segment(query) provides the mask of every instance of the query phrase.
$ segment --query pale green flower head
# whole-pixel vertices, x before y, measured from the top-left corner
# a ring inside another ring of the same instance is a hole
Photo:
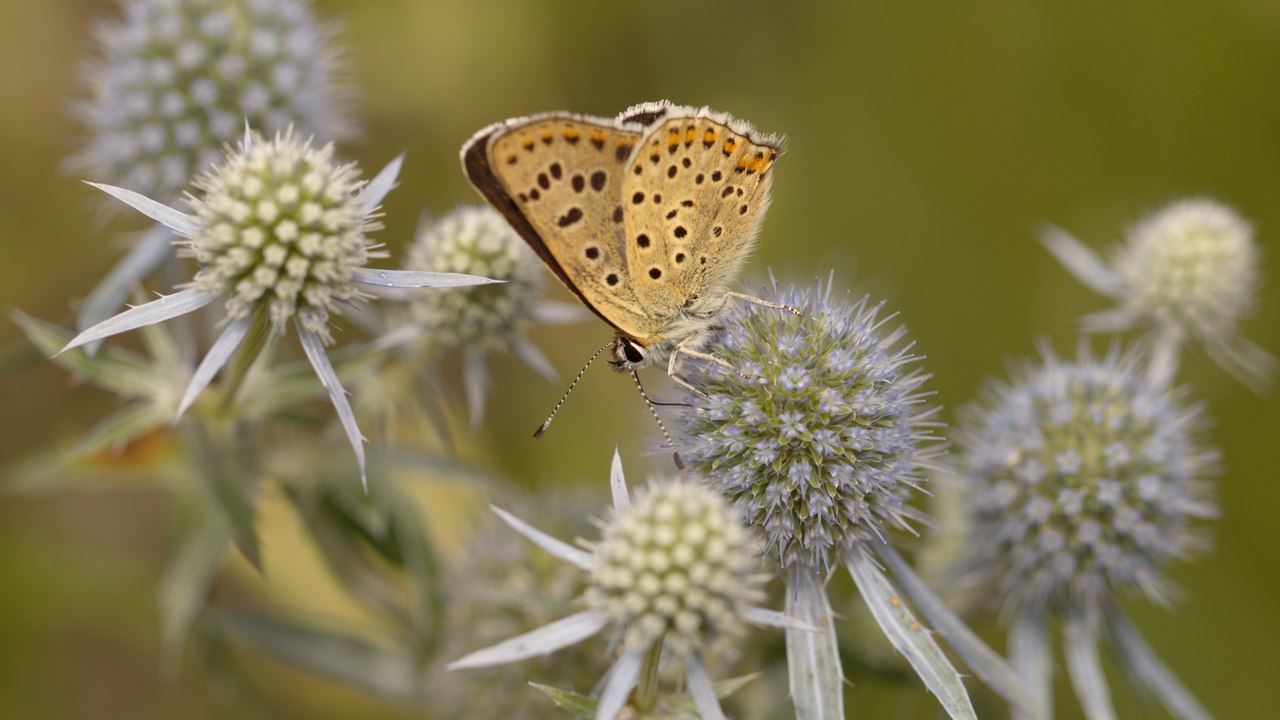
[[[396,158],[366,184],[353,164],[339,165],[334,161],[332,144],[316,149],[309,139],[302,140],[289,128],[267,142],[247,128],[238,149],[227,148],[224,162],[200,176],[195,183],[197,193],[186,198],[193,213],[187,214],[133,191],[109,185],[90,184],[143,213],[183,239],[178,243],[201,265],[194,279],[178,292],[130,309],[93,325],[72,339],[61,352],[199,310],[221,299],[225,309],[224,328],[195,371],[177,410],[180,417],[240,348],[254,323],[267,320],[279,334],[292,319],[303,349],[333,403],[365,479],[364,443],[348,398],[328,358],[324,345],[331,341],[329,314],[368,295],[356,287],[378,288],[450,287],[496,282],[484,277],[439,272],[369,269],[364,264],[372,257],[381,257],[364,233],[374,228],[380,202],[395,185],[402,159]]]
[[[733,646],[746,632],[743,609],[763,599],[762,577],[757,574],[758,559],[750,536],[726,501],[709,488],[684,482],[650,485],[639,493],[630,507],[618,513],[605,525],[603,537],[593,548],[594,560],[585,599],[589,606],[603,612],[622,633],[625,648],[640,652],[665,637],[668,649],[683,658],[696,650],[719,653]]]
[[[335,82],[336,54],[331,45],[333,27],[314,18],[310,0],[125,0],[120,19],[101,25],[96,32],[103,54],[89,69],[89,98],[76,109],[91,133],[74,162],[81,172],[164,201],[176,199],[193,175],[217,161],[221,146],[235,139],[246,122],[271,134],[292,126],[330,141],[349,134],[350,126]]]
[[[1235,332],[1241,319],[1253,306],[1259,279],[1259,257],[1251,226],[1233,209],[1206,197],[1175,202],[1149,215],[1133,227],[1115,255],[1115,269],[1126,280],[1129,289],[1122,301],[1133,315],[1148,317],[1154,323],[1176,325],[1195,337],[1229,336]]]
[[[586,609],[544,626],[474,652],[448,665],[451,670],[492,667],[556,652],[610,628],[620,642],[620,652],[593,699],[595,720],[614,720],[627,708],[641,718],[654,711],[658,699],[655,689],[660,661],[665,654],[678,659],[697,715],[705,720],[724,718],[704,658],[709,654],[726,652],[748,624],[813,631],[817,629],[781,614],[758,607],[763,579],[754,572],[759,560],[749,534],[726,501],[713,491],[687,479],[652,483],[633,498],[626,484],[616,451],[610,476],[614,511],[602,524],[602,539],[576,547],[546,534],[504,511],[494,508],[499,517],[541,549],[587,572]]]
[[[545,286],[546,272],[537,256],[501,216],[488,207],[471,206],[459,208],[421,227],[410,250],[408,268],[466,273],[504,280],[503,284],[484,287],[463,288],[420,296],[410,305],[414,319],[434,341],[445,347],[465,346],[483,352],[508,349],[534,319],[535,311]]]
[[[1124,243],[1113,250],[1110,264],[1064,230],[1049,226],[1041,240],[1065,267],[1086,286],[1118,301],[1115,308],[1083,317],[1082,326],[1089,332],[1143,331],[1147,336],[1150,358],[1149,377],[1167,384],[1175,375],[1184,343],[1195,340],[1220,366],[1258,391],[1268,386],[1275,367],[1275,358],[1239,335],[1239,323],[1253,311],[1259,283],[1259,251],[1250,225],[1233,209],[1208,197],[1176,201],[1150,214],[1130,230]]]
[[[353,280],[354,270],[365,265],[374,246],[364,233],[381,227],[369,216],[358,195],[364,184],[354,163],[337,164],[332,143],[318,148],[289,129],[267,141],[259,139],[240,149],[227,151],[224,162],[202,175],[195,183],[198,192],[187,201],[201,228],[184,245],[201,266],[191,285],[202,291],[223,294],[229,319],[245,318],[262,305],[277,330],[294,317],[308,330],[330,342],[329,314],[364,297]]]

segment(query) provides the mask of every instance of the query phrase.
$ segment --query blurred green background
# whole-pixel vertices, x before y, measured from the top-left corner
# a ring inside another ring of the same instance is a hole
[[[1143,213],[1177,197],[1204,193],[1232,204],[1255,223],[1272,279],[1280,227],[1280,3],[1270,0],[1079,2],[643,2],[619,3],[384,0],[326,1],[317,12],[341,18],[363,138],[341,148],[370,173],[402,150],[409,153],[401,185],[386,201],[386,229],[376,235],[398,257],[423,210],[438,212],[478,200],[459,171],[456,150],[475,129],[505,117],[556,109],[610,116],[636,102],[661,98],[724,110],[789,137],[788,151],[776,172],[774,202],[746,279],[759,284],[770,267],[782,280],[806,283],[835,269],[837,286],[884,298],[910,328],[949,419],[982,382],[1046,337],[1063,353],[1073,350],[1073,319],[1107,305],[1068,276],[1032,238],[1037,223],[1051,219],[1095,247],[1109,246]],[[173,509],[159,493],[107,488],[68,495],[0,498],[0,709],[4,717],[135,718],[236,716],[190,662],[176,680],[160,677],[154,590]],[[92,53],[91,22],[118,11],[108,0],[0,2],[0,243],[0,305],[61,322],[119,255],[125,221],[95,222],[93,191],[59,169],[80,135],[67,107],[83,90],[80,67]],[[1225,456],[1214,554],[1171,573],[1189,592],[1175,614],[1136,604],[1130,610],[1154,647],[1211,711],[1223,718],[1267,717],[1280,703],[1280,579],[1275,520],[1280,501],[1274,450],[1280,419],[1274,395],[1257,397],[1195,353],[1181,372],[1217,420],[1210,434]],[[467,456],[532,486],[550,482],[603,484],[610,452],[617,443],[633,477],[667,469],[665,456],[652,454],[654,430],[629,381],[599,368],[590,373],[542,441],[527,439],[562,390],[505,356],[495,363],[496,391],[483,432],[465,442]],[[64,372],[46,363],[4,376],[0,462],[77,436],[116,405],[111,396],[75,385]],[[351,693],[263,664],[265,677],[277,677],[285,716],[334,717],[383,713]],[[533,338],[567,379],[609,332],[592,320],[565,328],[540,329]],[[1275,354],[1280,348],[1280,294],[1271,280],[1243,333]],[[867,717],[934,717],[934,705],[869,690],[850,712]],[[290,519],[267,508],[260,522],[269,544],[288,549]],[[1123,717],[1162,715],[1126,689],[1116,672],[1117,701]],[[283,595],[308,593],[285,574],[266,578]],[[21,335],[8,320],[0,324],[0,345],[13,346]],[[1059,680],[1061,717],[1077,715],[1064,681]]]

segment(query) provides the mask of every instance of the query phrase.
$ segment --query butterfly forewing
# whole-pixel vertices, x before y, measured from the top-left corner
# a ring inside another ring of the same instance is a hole
[[[772,165],[781,150],[774,138],[756,138],[752,129],[729,119],[674,107],[667,117],[651,125],[629,160],[622,189],[626,253],[630,270],[630,280],[647,313],[660,325],[697,297],[721,292],[737,275],[753,243],[768,204]]]
[[[463,153],[464,166],[471,181],[528,241],[557,276],[591,309],[620,331],[636,338],[645,334],[646,313],[629,282],[628,258],[623,248],[624,210],[621,201],[623,174],[640,134],[638,130],[617,126],[611,121],[560,115],[511,121],[475,138]]]

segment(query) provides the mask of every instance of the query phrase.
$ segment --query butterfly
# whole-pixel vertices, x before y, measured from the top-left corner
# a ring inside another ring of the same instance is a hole
[[[613,328],[616,337],[591,357],[611,348],[615,368],[632,372],[649,364],[667,362],[667,373],[678,383],[697,392],[677,374],[677,357],[686,356],[728,366],[703,349],[731,297],[796,312],[790,308],[728,290],[752,249],[769,202],[773,166],[783,150],[781,137],[758,132],[752,125],[724,113],[660,101],[635,105],[612,119],[558,112],[509,119],[481,129],[461,148],[462,167],[470,182],[531,246],[547,266],[581,302]]]

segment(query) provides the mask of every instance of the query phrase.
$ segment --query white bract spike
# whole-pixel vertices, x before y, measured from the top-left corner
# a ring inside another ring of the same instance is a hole
[[[537,529],[508,512],[491,505],[491,509],[501,519],[531,542],[555,557],[570,563],[586,571],[590,571],[592,566],[592,559],[591,554],[557,539]]]
[[[145,215],[185,237],[190,238],[196,235],[201,227],[197,218],[169,207],[136,192],[111,185],[87,182],[91,186],[103,191],[129,205]]]
[[[843,678],[832,611],[826,596],[824,584],[816,570],[795,566],[787,576],[786,601],[786,614],[802,627],[788,627],[786,631],[787,661],[790,683],[790,693],[798,720],[843,720]]]
[[[950,717],[954,719],[976,720],[977,716],[960,676],[934,640],[930,631],[915,618],[883,573],[864,552],[854,551],[846,556],[846,565],[873,616],[894,647],[903,654],[930,691],[936,696]]]
[[[559,376],[547,357],[535,346],[525,338],[517,336],[511,339],[510,345],[512,352],[539,375],[549,381],[556,381]]]
[[[813,633],[824,632],[820,627],[806,623],[798,619],[777,611],[756,607],[749,607],[742,612],[745,620],[755,625],[781,628]]]
[[[1090,249],[1073,236],[1057,226],[1049,224],[1045,226],[1040,233],[1040,241],[1067,269],[1074,276],[1088,287],[1102,294],[1112,297],[1117,297],[1124,293],[1127,284],[1123,277],[1112,269]]]
[[[1010,628],[1009,639],[1010,662],[1017,671],[1024,685],[1037,701],[1040,707],[1052,708],[1052,645],[1049,639],[1046,614],[1043,609],[1024,608],[1017,613]],[[1027,720],[1031,716],[1015,707],[1013,713],[1014,720]]]
[[[687,666],[686,675],[689,693],[692,697],[702,720],[724,720],[724,715],[718,701],[713,683],[702,660],[697,656],[693,656],[686,661]]]
[[[130,292],[166,258],[173,253],[172,232],[162,225],[154,225],[145,233],[82,302],[77,318],[77,330],[84,330],[112,316],[126,301]],[[92,355],[96,351],[98,342],[86,345],[86,351]]]
[[[1118,608],[1112,606],[1106,614],[1112,643],[1124,661],[1126,667],[1137,679],[1141,681],[1175,718],[1182,720],[1210,720],[1211,716],[1189,691],[1160,661],[1135,628]]]
[[[1048,707],[1037,700],[1024,686],[1014,668],[989,647],[952,612],[945,602],[932,591],[893,547],[887,543],[880,543],[876,549],[878,557],[884,562],[916,607],[947,641],[948,646],[960,655],[976,675],[1015,707],[1020,708],[1034,718],[1047,718]]]
[[[472,653],[447,665],[447,669],[454,670],[485,667],[514,662],[551,653],[592,636],[604,628],[607,622],[603,614],[593,610],[587,610],[548,624],[529,632]]]
[[[385,166],[361,191],[358,197],[359,206],[365,215],[371,213],[382,203],[386,196],[396,185],[398,177],[405,155],[401,153]]]
[[[360,432],[347,394],[340,382],[329,360],[320,337],[305,328],[298,321],[295,325],[306,356],[326,390],[355,453],[361,477],[362,486],[367,494],[368,490],[365,456],[363,445],[364,439]]]
[[[631,507],[631,501],[624,474],[620,456],[616,447],[612,461],[610,479],[610,483],[613,502],[613,506],[616,512],[621,512]]]
[[[1087,720],[1117,720],[1098,652],[1098,640],[1096,627],[1083,608],[1075,606],[1068,609],[1062,618],[1064,649],[1068,673]]]
[[[101,322],[79,334],[68,343],[58,354],[91,342],[99,340],[124,332],[164,321],[198,309],[211,303],[219,297],[218,293],[207,292],[194,288],[189,288],[130,309]]]
[[[252,324],[252,318],[245,317],[231,322],[215,342],[200,363],[190,381],[173,419],[176,422],[212,380],[219,370],[224,367],[242,342]]]
[[[625,652],[614,665],[605,684],[597,707],[596,720],[615,720],[623,708],[632,690],[637,686],[644,653],[638,652]]]
[[[505,282],[480,276],[454,273],[423,271],[375,269],[365,268],[354,268],[352,274],[352,281],[373,286],[400,288],[445,288],[492,284]]]

